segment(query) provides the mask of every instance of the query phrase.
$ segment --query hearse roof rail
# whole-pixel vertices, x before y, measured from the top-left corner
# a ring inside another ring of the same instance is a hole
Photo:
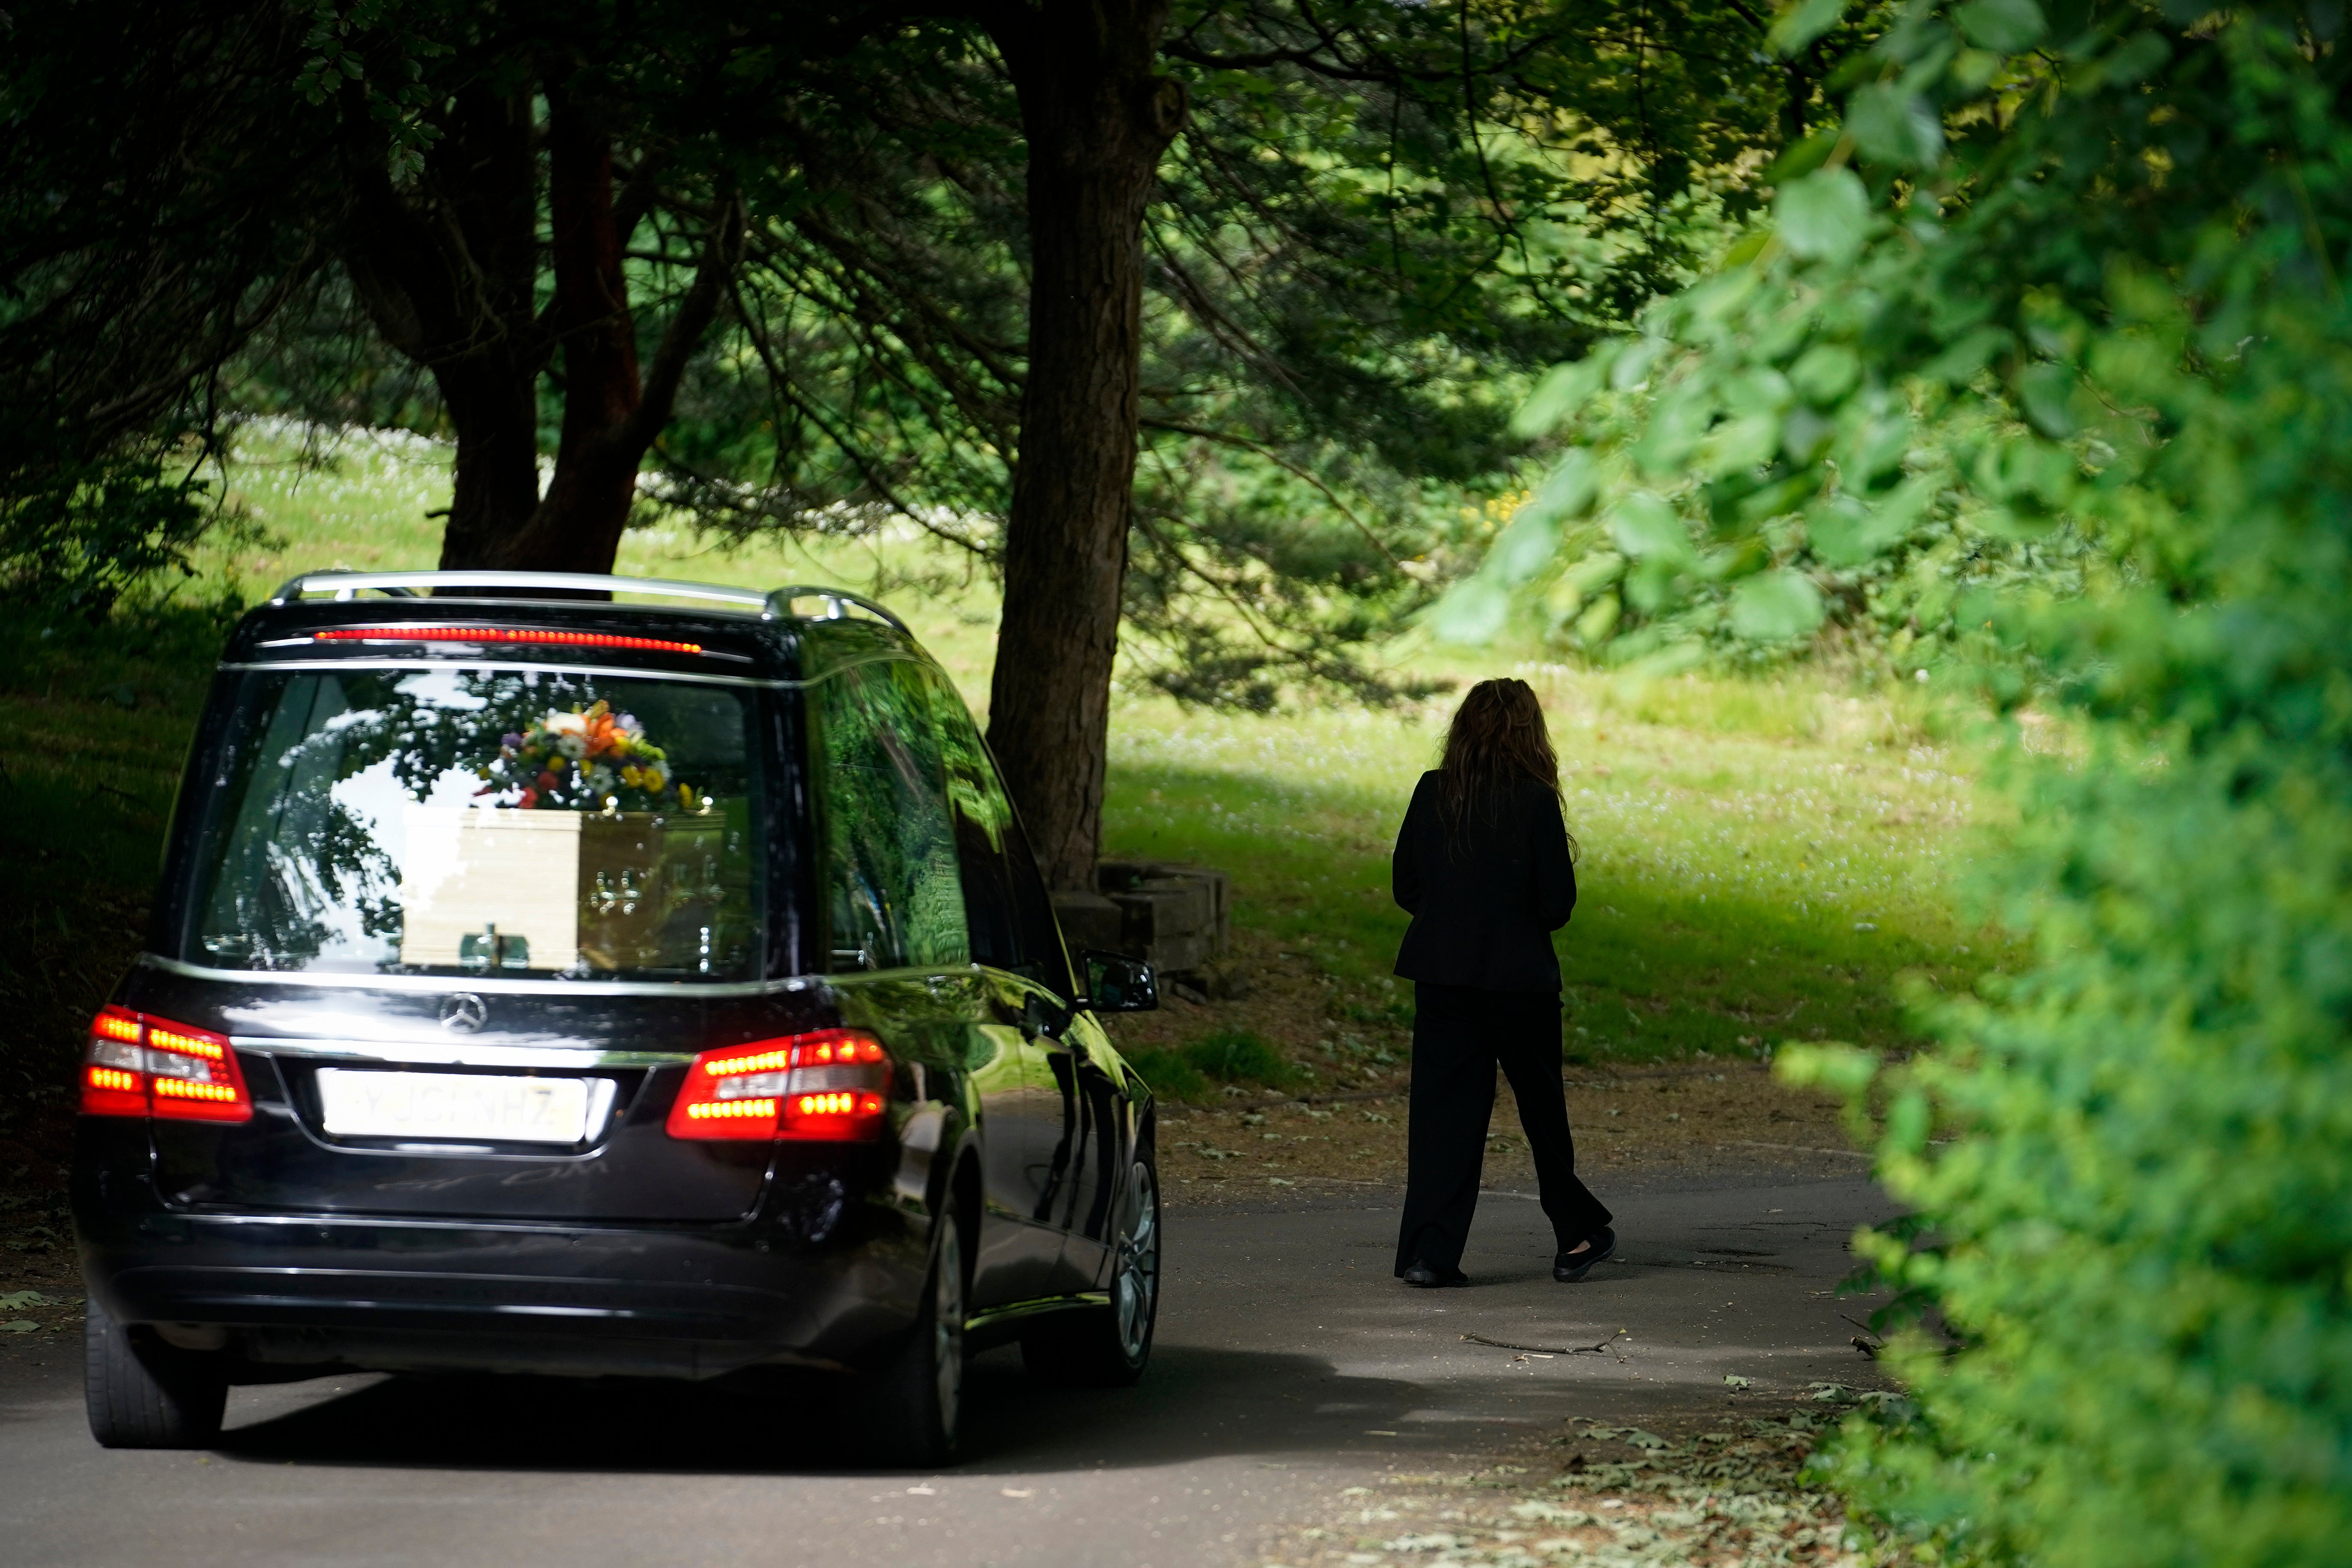
[[[845,610],[855,606],[911,638],[913,633],[904,621],[875,600],[833,586],[793,584],[770,591],[719,584],[622,576],[507,570],[455,570],[449,571],[331,572],[307,574],[289,580],[271,595],[271,604],[296,602],[308,595],[326,595],[345,602],[369,591],[399,597],[415,597],[426,591],[440,598],[497,598],[496,590],[541,589],[599,592],[704,601],[758,610],[764,619],[843,619]],[[803,616],[792,607],[799,600],[818,599],[826,606],[819,616]],[[451,591],[468,589],[494,591],[477,594]]]
[[[876,601],[834,586],[790,585],[773,590],[764,597],[770,615],[779,618],[800,618],[843,619],[845,606],[853,606],[869,613],[899,632],[911,637],[913,633],[904,621]],[[818,617],[801,617],[790,607],[793,602],[810,597],[826,601],[827,613]]]
[[[451,593],[451,589],[549,589],[631,594],[714,602],[766,611],[770,596],[756,589],[717,584],[608,575],[506,570],[455,570],[451,571],[338,572],[307,574],[289,580],[272,595],[270,603],[281,604],[299,600],[307,595],[326,595],[336,600],[349,600],[368,590],[407,598],[429,590],[438,597],[492,597],[496,595]]]

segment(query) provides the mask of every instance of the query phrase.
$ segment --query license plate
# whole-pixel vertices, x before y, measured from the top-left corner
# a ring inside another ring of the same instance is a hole
[[[590,1087],[585,1079],[321,1068],[316,1073],[325,1131],[333,1135],[577,1144],[586,1134]]]

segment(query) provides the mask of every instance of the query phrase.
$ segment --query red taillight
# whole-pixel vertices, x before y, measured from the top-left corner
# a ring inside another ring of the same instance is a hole
[[[866,1141],[877,1135],[883,1121],[891,1082],[891,1062],[879,1040],[857,1031],[830,1030],[703,1052],[695,1058],[666,1123],[672,1137],[698,1140]]]
[[[91,1020],[80,1088],[80,1110],[84,1114],[229,1122],[250,1121],[254,1109],[230,1042],[223,1036],[110,1005]]]
[[[617,635],[567,631],[547,628],[478,627],[427,626],[420,626],[355,627],[331,628],[314,633],[315,640],[556,644],[560,645],[668,652],[698,655],[704,650],[701,644]]]

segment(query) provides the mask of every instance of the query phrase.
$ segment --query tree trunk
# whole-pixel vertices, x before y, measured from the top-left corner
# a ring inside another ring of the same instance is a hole
[[[498,542],[520,525],[538,505],[536,369],[519,373],[511,366],[482,367],[454,365],[436,370],[436,384],[456,434],[451,500],[438,565],[443,571],[489,565]]]
[[[433,374],[456,436],[452,499],[440,563],[445,568],[485,565],[495,541],[520,526],[538,504],[536,381],[548,358],[548,342],[535,321],[536,195],[530,92],[467,89],[456,98],[449,124],[427,160],[419,202],[404,197],[386,174],[383,134],[355,84],[345,91],[348,168],[352,197],[341,253],[356,294],[390,345]]]
[[[608,574],[635,499],[637,468],[671,414],[686,365],[716,314],[741,237],[740,205],[724,199],[696,276],[677,304],[650,372],[641,373],[623,258],[641,200],[625,215],[615,212],[612,137],[592,110],[550,85],[547,145],[554,300],[542,318],[533,316],[539,263],[538,200],[528,90],[499,97],[474,89],[458,96],[447,132],[429,157],[418,200],[403,196],[385,174],[383,139],[357,92],[350,92],[354,195],[343,258],[357,292],[389,343],[433,373],[457,438],[451,503],[440,562],[444,569],[492,567]],[[564,405],[555,471],[543,497],[539,485],[538,379],[559,347],[564,358]]]
[[[1168,6],[1160,1],[1068,0],[1029,12],[997,37],[1018,91],[1028,150],[1027,211],[1032,268],[1028,360],[1004,565],[1004,597],[992,689],[989,738],[1050,884],[1059,889],[1088,887],[1099,846],[1110,684],[1118,637],[1138,433],[1143,252],[1140,224],[1160,155],[1183,121],[1183,86],[1152,70]]]
[[[554,323],[563,362],[563,410],[555,471],[546,494],[524,523],[493,546],[495,563],[514,568],[602,574],[611,571],[633,500],[641,448],[622,451],[614,439],[638,411],[642,401],[638,356],[614,213],[611,143],[591,114],[551,89],[549,132],[551,245],[554,279]]]

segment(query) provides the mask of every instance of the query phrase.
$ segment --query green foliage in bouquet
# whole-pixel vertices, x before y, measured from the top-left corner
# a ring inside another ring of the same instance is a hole
[[[2067,759],[2011,754],[2023,822],[1990,876],[2002,914],[2038,945],[2034,965],[1971,996],[1915,998],[1941,1047],[1899,1069],[1836,1049],[1786,1053],[1793,1072],[1858,1091],[1882,1075],[1891,1098],[1880,1170],[1918,1220],[1869,1240],[1879,1268],[1942,1321],[1897,1356],[1916,1415],[1848,1434],[1830,1475],[1927,1561],[2089,1565],[2335,1563],[2352,1534],[2352,324],[2340,283],[2352,232],[2352,70],[2337,8],[1969,0],[1896,8],[1877,47],[1843,79],[1847,116],[1780,168],[1775,218],[1717,278],[1660,306],[1642,334],[1559,374],[1528,407],[1528,426],[1565,427],[1571,451],[1449,612],[1470,632],[1518,613],[1565,618],[1595,642],[1679,621],[1686,637],[1766,649],[1842,605],[1958,649],[1998,702],[2059,707],[2084,745]],[[1783,16],[1783,47],[1838,15],[1825,0]]]

